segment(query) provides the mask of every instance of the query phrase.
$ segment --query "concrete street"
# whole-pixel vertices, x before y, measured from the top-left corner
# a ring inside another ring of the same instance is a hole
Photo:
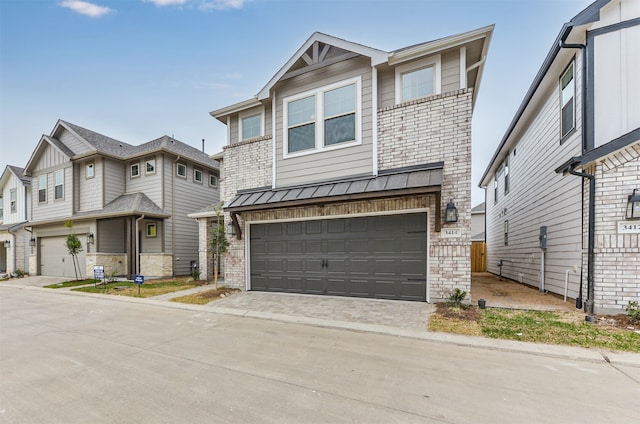
[[[504,348],[504,344],[469,345],[466,338],[429,339],[325,327],[214,312],[213,308],[168,306],[156,301],[138,301],[110,296],[86,296],[44,289],[0,287],[0,423],[130,423],[269,422],[278,423],[399,422],[434,423],[589,423],[594,422],[637,423],[640,418],[640,368],[631,363],[611,362],[569,347],[556,356],[547,350],[516,351]]]

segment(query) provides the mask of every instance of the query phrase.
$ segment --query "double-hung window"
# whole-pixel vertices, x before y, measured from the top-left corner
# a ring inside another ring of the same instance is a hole
[[[39,203],[43,203],[47,201],[47,176],[45,173],[44,175],[40,175],[38,178],[38,201]]]
[[[564,72],[560,80],[560,91],[561,113],[561,139],[568,135],[570,131],[574,129],[575,125],[575,95],[574,72],[574,66],[572,62]]]
[[[359,143],[360,125],[360,78],[355,78],[284,99],[285,137],[285,155],[298,153],[320,151],[326,149]]]
[[[0,193],[0,220],[4,219],[3,218],[4,205],[3,201],[3,197]]]
[[[193,174],[193,181],[197,183],[202,183],[203,179],[203,175],[202,171],[198,169],[194,169]]]
[[[505,195],[509,193],[509,154],[506,155],[504,162],[504,193]]]
[[[64,169],[61,169],[54,172],[54,200],[64,199]]]
[[[156,172],[156,163],[155,159],[146,159],[145,163],[146,163],[145,173],[146,175],[155,174]]]
[[[187,176],[187,167],[186,165],[181,163],[177,163],[176,166],[176,172],[177,176],[184,178],[188,177]]]
[[[16,213],[17,211],[17,190],[15,189],[11,189],[10,192],[10,212],[12,213]]]

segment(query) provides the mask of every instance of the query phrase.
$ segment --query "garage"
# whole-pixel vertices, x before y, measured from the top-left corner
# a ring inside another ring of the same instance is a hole
[[[39,270],[40,275],[56,276],[76,278],[72,256],[68,252],[65,244],[66,236],[57,236],[55,237],[43,237],[39,238],[39,244],[40,254],[38,255],[40,259]],[[78,275],[84,278],[85,272],[86,256],[86,252],[83,251],[78,254],[78,259],[80,267]]]
[[[360,217],[252,224],[249,231],[250,265],[250,290],[295,293],[418,301],[425,301],[427,288],[427,236],[428,222],[426,213],[366,216]]]

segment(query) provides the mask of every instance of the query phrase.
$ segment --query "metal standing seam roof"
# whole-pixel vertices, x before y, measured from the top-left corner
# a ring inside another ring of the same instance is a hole
[[[440,191],[442,182],[443,162],[436,163],[392,170],[382,171],[378,177],[358,178],[278,189],[256,189],[240,191],[231,201],[224,205],[224,209],[231,212],[240,212],[246,210],[257,210],[300,205],[384,197],[408,194],[430,193]]]

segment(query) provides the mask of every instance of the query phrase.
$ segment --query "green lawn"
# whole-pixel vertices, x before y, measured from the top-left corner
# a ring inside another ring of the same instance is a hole
[[[188,282],[184,280],[155,281],[151,280],[139,286],[131,281],[121,281],[110,283],[103,285],[93,286],[73,289],[71,290],[92,293],[119,295],[146,298],[200,286],[200,283],[193,282]]]
[[[73,287],[91,284],[95,284],[95,282],[100,280],[89,279],[86,279],[82,280],[75,280],[65,281],[60,283],[56,283],[45,286],[43,287],[48,288],[56,289],[60,288]]]

